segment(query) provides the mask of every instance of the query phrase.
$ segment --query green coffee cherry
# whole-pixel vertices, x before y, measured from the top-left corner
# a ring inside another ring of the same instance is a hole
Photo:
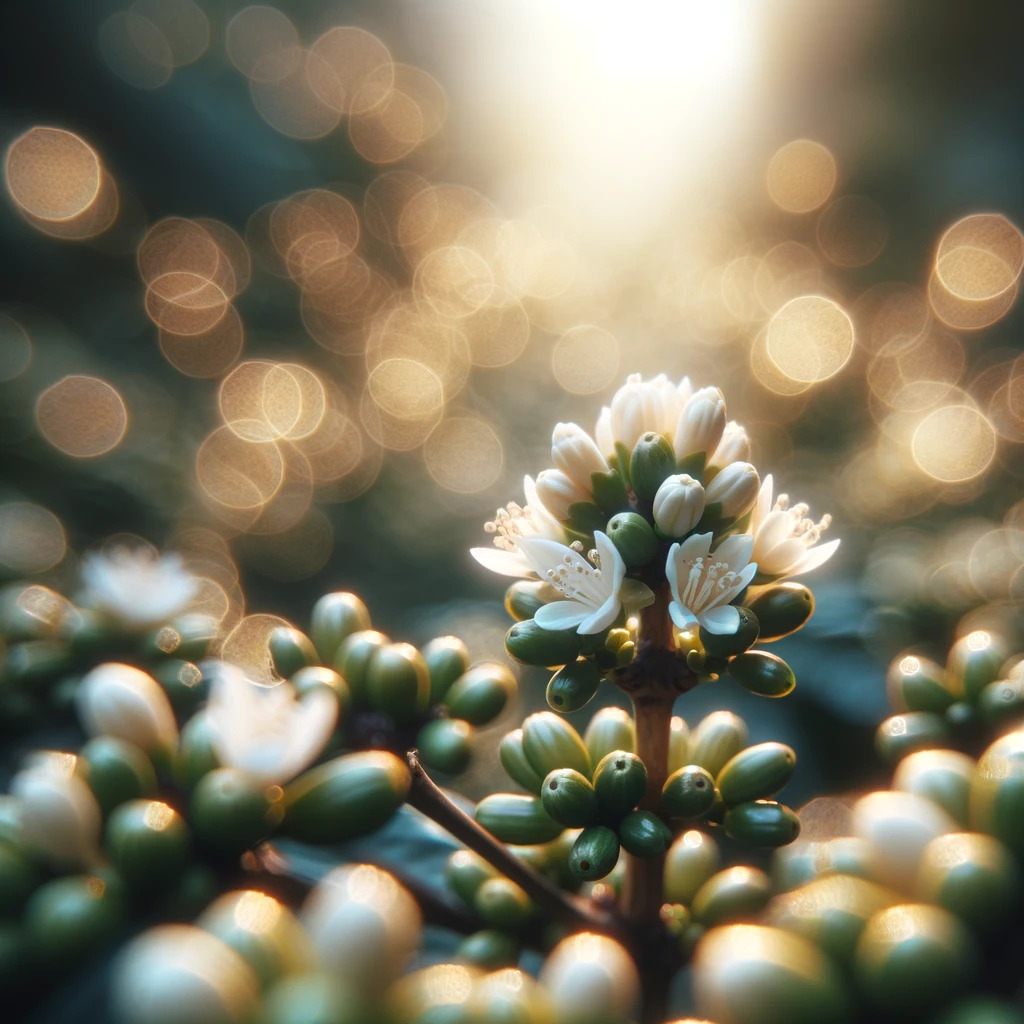
[[[419,731],[416,738],[416,744],[422,761],[426,766],[448,774],[457,774],[465,770],[472,757],[472,747],[473,729],[466,721],[458,719],[436,719],[425,724]]]
[[[205,863],[193,861],[163,894],[157,905],[157,914],[161,920],[169,922],[177,921],[183,923],[193,921],[222,891],[221,880],[215,870]]]
[[[583,736],[584,742],[587,747],[591,764],[596,766],[610,752],[620,750],[630,752],[634,752],[636,740],[635,726],[631,715],[620,707],[603,707],[595,713],[588,724]]]
[[[516,679],[508,668],[498,663],[490,662],[474,666],[459,677],[450,687],[444,699],[444,703],[452,717],[462,719],[474,725],[485,725],[497,718],[516,691]]]
[[[981,931],[990,929],[1014,913],[1020,901],[1021,881],[1017,865],[1004,844],[988,835],[965,832],[943,835],[932,840],[922,853],[915,884],[915,894],[924,902],[933,903],[953,913],[972,928]]]
[[[492,866],[470,850],[457,850],[449,856],[445,873],[445,879],[448,885],[465,903],[472,905],[477,889],[487,879],[497,877],[497,872]]]
[[[1015,1003],[1001,1000],[993,996],[979,995],[965,997],[954,1002],[947,1010],[931,1020],[931,1024],[1020,1024],[1021,1018],[1019,1007]]]
[[[430,682],[430,703],[437,703],[442,700],[454,682],[469,669],[469,652],[464,642],[457,637],[449,635],[432,639],[421,651],[427,666]]]
[[[205,776],[219,766],[220,762],[214,750],[212,740],[212,731],[209,720],[204,712],[199,712],[186,722],[180,733],[178,747],[174,755],[172,772],[176,780],[185,787],[191,789]]]
[[[151,761],[141,749],[125,740],[109,736],[97,736],[86,743],[82,748],[79,755],[89,766],[87,780],[104,814],[109,814],[112,809],[125,801],[155,794],[157,787],[156,775]]]
[[[543,581],[519,579],[509,586],[505,594],[504,605],[509,616],[517,622],[532,620],[539,608],[550,601],[559,599],[559,592]]]
[[[771,881],[764,872],[752,867],[736,866],[719,872],[707,880],[695,894],[690,907],[694,920],[710,928],[715,926],[754,918],[767,904],[772,894]]]
[[[707,656],[723,660],[747,651],[759,638],[759,624],[757,618],[749,608],[737,606],[740,619],[738,629],[732,634],[714,634],[701,627],[699,633],[701,643]]]
[[[533,915],[533,905],[527,895],[518,885],[503,877],[497,877],[484,880],[475,893],[473,906],[482,921],[491,927],[507,930],[519,928]]]
[[[972,781],[970,811],[972,828],[986,832],[1005,842],[1017,856],[1024,856],[1024,730],[1016,730],[995,741],[979,758]]]
[[[952,915],[939,907],[922,904],[903,904],[881,910],[870,919],[861,936],[856,949],[854,968],[862,989],[873,1004],[889,1013],[912,1013],[918,1015],[940,1005],[963,987],[972,972],[973,949],[970,937],[963,925]]]
[[[717,775],[717,785],[723,800],[728,806],[774,796],[788,783],[796,767],[796,754],[788,745],[775,742],[766,742],[746,748],[730,759]]]
[[[966,755],[950,750],[933,749],[918,751],[910,754],[901,761],[893,777],[892,788],[924,797],[941,807],[961,826],[967,827],[969,819],[970,790],[976,763]]]
[[[622,847],[635,856],[648,858],[658,856],[665,853],[672,841],[672,832],[658,814],[647,810],[634,810],[623,817],[618,826],[618,836]]]
[[[528,762],[542,778],[555,769],[564,767],[573,768],[589,778],[592,771],[587,749],[577,731],[566,720],[550,712],[538,712],[527,717],[522,724],[523,751]]]
[[[24,912],[25,929],[33,950],[48,963],[64,966],[83,959],[105,945],[117,935],[126,919],[122,887],[113,875],[105,872],[97,875],[82,875],[61,877],[40,886],[29,899]]]
[[[670,733],[668,763],[668,769],[670,773],[689,763],[689,750],[690,734],[688,726],[684,719],[678,716],[673,716],[670,725]]]
[[[29,686],[52,679],[66,671],[71,665],[70,648],[55,641],[47,640],[32,640],[12,645],[6,649],[3,665],[4,678],[14,684]]]
[[[153,671],[153,676],[163,688],[179,721],[186,719],[207,699],[209,687],[207,679],[197,665],[189,661],[178,659],[168,659],[157,664]]]
[[[374,709],[387,714],[399,722],[411,721],[428,706],[430,694],[430,681],[425,659],[415,647],[406,643],[394,643],[380,648],[368,667],[366,679],[366,691],[368,702]]]
[[[696,765],[687,765],[675,771],[667,778],[662,790],[661,807],[671,817],[686,819],[696,819],[705,815],[715,803],[716,793],[714,778],[703,768]]]
[[[775,801],[757,800],[734,805],[725,813],[724,824],[726,833],[734,839],[754,846],[773,847],[785,845],[796,839],[800,831],[800,821],[791,809]]]
[[[462,940],[455,952],[456,959],[488,971],[492,971],[516,965],[519,955],[519,943],[513,936],[495,929],[486,929],[473,933]]]
[[[954,702],[955,696],[950,690],[944,669],[928,659],[912,655],[903,655],[893,660],[889,667],[886,678],[887,695],[891,706],[897,712],[914,711],[943,712]]]
[[[541,797],[545,810],[556,821],[569,828],[578,828],[593,824],[598,815],[598,798],[589,780],[579,772],[572,769],[556,769],[547,775],[542,786]]]
[[[1009,653],[1001,639],[984,630],[977,630],[957,640],[950,649],[947,661],[947,672],[951,689],[971,703],[976,702],[985,687],[1000,678],[1000,670]]]
[[[42,880],[42,872],[33,858],[19,846],[5,840],[0,840],[0,920],[18,916],[27,899]]]
[[[775,641],[791,634],[803,627],[813,614],[815,606],[813,595],[809,588],[799,583],[789,581],[770,586],[758,591],[749,604],[750,609],[756,617],[760,628],[760,641],[765,642]]]
[[[546,697],[549,705],[553,710],[563,713],[568,713],[578,710],[587,704],[595,696],[602,677],[595,665],[590,660],[577,660],[566,665],[553,676],[547,686]]]
[[[304,667],[318,664],[318,654],[311,640],[299,630],[291,627],[280,626],[272,630],[268,641],[268,645],[274,667],[278,674],[287,679]]]
[[[139,889],[161,887],[173,882],[183,871],[189,860],[190,838],[188,827],[180,815],[166,803],[156,800],[136,799],[120,804],[111,814],[105,827],[105,848],[114,866],[129,885]]]
[[[505,735],[499,746],[499,758],[506,772],[512,779],[529,792],[538,795],[540,794],[544,776],[535,770],[526,758],[523,748],[523,736],[522,729],[516,729]]]
[[[259,1018],[264,1024],[360,1024],[373,1019],[373,1012],[365,997],[344,981],[323,973],[310,974],[306,972],[282,976],[267,992],[264,1003],[265,1009]]]
[[[370,616],[364,603],[355,594],[344,592],[334,592],[322,596],[313,607],[311,618],[310,635],[323,664],[332,664],[340,646],[351,634],[370,629]]]
[[[607,522],[607,535],[618,550],[627,567],[631,569],[639,568],[651,562],[657,553],[659,546],[659,542],[650,523],[642,516],[635,512],[619,512]]]
[[[892,716],[879,724],[875,736],[875,749],[881,759],[887,763],[894,764],[913,752],[941,745],[948,740],[950,733],[949,727],[944,717],[933,712],[917,711]]]
[[[314,843],[333,843],[371,833],[388,821],[405,801],[411,782],[410,770],[403,760],[386,751],[363,751],[345,755],[309,770],[286,787],[284,831],[293,838]]]
[[[831,870],[839,874],[860,878],[871,881],[879,876],[878,863],[879,853],[873,843],[857,837],[849,836],[835,838],[825,843],[825,858]]]
[[[339,706],[339,714],[344,714],[350,706],[351,700],[351,693],[345,680],[335,670],[322,666],[309,666],[301,669],[292,676],[290,682],[297,696],[301,699],[307,694],[320,687],[325,688],[333,694]]]
[[[622,815],[634,808],[646,792],[647,780],[647,770],[642,760],[635,754],[620,749],[606,754],[594,771],[594,788],[602,811],[614,817]]]
[[[698,830],[690,830],[677,837],[667,852],[664,870],[664,897],[666,901],[689,905],[696,893],[720,866],[720,853],[714,839],[706,833]]]
[[[689,738],[689,762],[705,768],[712,776],[716,777],[728,760],[737,754],[747,742],[747,728],[745,722],[737,715],[728,711],[717,711],[708,715],[698,723]]]
[[[210,849],[226,855],[239,853],[256,845],[270,834],[280,822],[283,814],[280,788],[255,782],[245,772],[226,767],[212,770],[200,780],[193,791],[190,802],[189,819],[197,837]]]
[[[731,659],[728,666],[728,672],[738,683],[751,693],[767,697],[782,697],[788,695],[796,686],[795,676],[789,665],[776,655],[762,651],[749,651]]]
[[[552,841],[562,832],[563,826],[548,814],[540,798],[520,794],[496,793],[486,797],[477,804],[475,816],[478,823],[503,842],[521,845],[530,845]]]
[[[672,446],[664,436],[654,432],[649,432],[641,435],[634,448],[630,460],[630,482],[635,494],[643,501],[653,501],[659,487],[666,478],[676,472],[676,457]]]
[[[981,713],[988,724],[1001,726],[1019,720],[1024,714],[1024,675],[1018,675],[1014,678],[998,680],[984,687],[979,695],[978,704]]]
[[[571,873],[577,878],[589,881],[595,881],[604,877],[610,873],[618,861],[619,855],[619,840],[614,830],[605,826],[592,826],[583,830],[576,839],[570,852],[568,862]]]
[[[582,638],[574,630],[545,630],[532,619],[516,623],[506,633],[505,642],[506,650],[516,660],[529,665],[549,667],[559,667],[575,660],[581,650]]]
[[[351,633],[341,642],[334,657],[334,667],[345,680],[356,705],[365,705],[368,700],[368,679],[369,669],[381,650],[388,645],[389,639],[382,633],[369,629]]]

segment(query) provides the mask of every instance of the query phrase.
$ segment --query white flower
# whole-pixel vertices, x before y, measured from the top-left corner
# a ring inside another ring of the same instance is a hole
[[[546,629],[556,630],[576,627],[579,634],[596,634],[610,627],[625,604],[636,607],[649,603],[653,596],[643,584],[625,578],[626,567],[616,547],[602,531],[594,533],[596,549],[589,561],[574,549],[553,541],[537,538],[521,539],[520,547],[541,579],[556,588],[566,599],[543,605],[534,617],[538,625]]]
[[[89,605],[112,616],[131,629],[143,629],[166,623],[186,607],[197,591],[199,581],[185,570],[181,558],[176,554],[160,555],[148,547],[131,548],[119,547],[107,553],[91,553],[83,556],[81,572]]]
[[[756,500],[760,483],[758,474],[754,466],[745,462],[734,462],[722,469],[706,487],[707,504],[720,503],[723,517],[729,519],[737,518],[749,510]]]
[[[19,801],[20,836],[30,846],[41,854],[53,867],[63,870],[86,867],[98,860],[101,823],[101,810],[90,788],[76,772],[78,758],[72,754],[46,752],[35,757],[29,766],[14,776],[10,785],[10,793]]]
[[[703,514],[706,502],[704,488],[699,482],[686,474],[676,474],[666,478],[659,487],[653,501],[653,515],[658,529],[667,537],[682,537],[695,527]]]
[[[559,469],[546,469],[539,473],[536,482],[536,493],[544,508],[558,519],[565,520],[569,518],[569,507],[575,503],[592,501],[593,497],[589,487],[583,488]]]
[[[741,425],[734,421],[730,421],[726,425],[720,442],[712,455],[708,458],[708,468],[721,469],[734,462],[750,462],[751,446],[746,430]]]
[[[722,439],[726,423],[726,409],[724,397],[718,388],[708,387],[695,392],[687,402],[679,417],[674,437],[674,448],[677,458],[682,459],[701,452],[712,454]]]
[[[750,561],[754,539],[748,535],[732,536],[723,541],[714,553],[710,551],[712,533],[693,535],[682,543],[673,544],[667,557],[666,572],[674,600],[670,603],[669,611],[674,623],[681,629],[698,624],[714,635],[735,633],[740,621],[738,610],[729,603],[750,583],[757,570],[757,564]]]
[[[105,663],[93,669],[81,680],[76,695],[77,710],[83,728],[90,735],[107,735],[127,740],[148,751],[169,752],[177,742],[178,730],[174,714],[164,690],[151,676],[135,667],[119,663]]]
[[[839,539],[816,546],[822,534],[831,523],[831,516],[826,514],[817,523],[806,517],[808,506],[802,503],[789,507],[789,497],[782,493],[772,505],[773,479],[770,473],[762,483],[751,518],[749,529],[753,537],[753,557],[762,576],[775,579],[802,574],[817,568],[829,559],[839,545]]]
[[[299,701],[292,686],[287,681],[266,687],[250,681],[237,666],[221,662],[204,665],[214,676],[209,700],[205,711],[213,747],[221,764],[244,771],[260,783],[281,784],[291,780],[316,760],[328,742],[336,724],[338,709],[336,698],[324,688],[314,688]]]
[[[494,535],[494,548],[483,547],[471,548],[470,553],[475,560],[487,569],[498,574],[515,577],[525,577],[533,575],[534,570],[525,555],[519,550],[518,543],[522,538],[539,536],[551,540],[561,541],[565,539],[564,529],[541,503],[532,477],[526,476],[524,480],[524,489],[527,501],[524,507],[512,501],[506,508],[498,509],[494,520],[484,524],[485,531]]]
[[[663,373],[649,381],[643,381],[639,374],[631,374],[613,397],[610,407],[603,408],[597,422],[595,436],[599,449],[609,455],[615,452],[616,443],[620,443],[631,453],[641,435],[650,431],[664,435],[671,440],[674,436],[678,419],[693,390],[686,376],[676,386]]]
[[[593,473],[606,473],[609,468],[606,460],[589,434],[575,423],[557,423],[552,434],[552,458],[556,468],[566,475],[577,485],[589,492],[592,485],[591,477]]]

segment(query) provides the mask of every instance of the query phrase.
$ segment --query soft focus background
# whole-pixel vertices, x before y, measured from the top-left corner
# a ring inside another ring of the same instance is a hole
[[[629,371],[718,385],[755,442],[754,463],[844,539],[838,555],[812,579],[819,611],[799,638],[779,644],[801,684],[787,702],[761,701],[726,683],[687,696],[686,718],[729,705],[748,717],[753,741],[776,737],[795,745],[803,762],[789,802],[875,780],[865,777],[874,725],[886,713],[881,674],[889,657],[911,644],[939,658],[956,630],[983,625],[1013,634],[1024,586],[1024,377],[1017,296],[1024,255],[1021,17],[1011,5],[755,0],[519,0],[244,3],[182,0],[47,0],[2,6],[3,304],[0,310],[0,567],[6,577],[37,576],[74,591],[78,553],[127,534],[185,553],[227,638],[247,614],[272,612],[303,626],[316,596],[329,589],[355,589],[382,629],[415,642],[452,630],[480,655],[501,654],[503,586],[467,556],[497,506],[522,498],[522,476],[545,468],[553,423],[573,419],[587,427]],[[543,701],[543,677],[525,675],[521,712]],[[260,636],[235,633],[234,652]]]

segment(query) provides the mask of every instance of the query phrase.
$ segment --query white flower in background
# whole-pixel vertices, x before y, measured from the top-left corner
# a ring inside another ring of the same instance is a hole
[[[112,616],[131,629],[142,629],[165,624],[186,607],[198,590],[198,581],[185,568],[178,554],[159,554],[149,547],[134,548],[118,547],[106,553],[93,552],[83,556],[81,573],[89,606]]]
[[[698,481],[686,474],[676,474],[666,478],[659,487],[653,501],[653,515],[658,529],[667,537],[682,537],[696,526],[704,512],[706,501],[704,488]]]
[[[651,590],[637,581],[625,579],[626,567],[617,549],[603,532],[597,531],[594,536],[596,548],[589,561],[574,549],[553,541],[536,538],[525,539],[520,542],[520,547],[541,579],[556,588],[565,598],[542,606],[533,617],[540,627],[553,630],[575,628],[579,634],[596,634],[610,627],[623,607],[642,607],[653,599]]]
[[[706,487],[707,504],[720,503],[723,517],[729,519],[737,518],[749,510],[758,497],[760,482],[758,474],[754,466],[745,462],[734,462],[722,469]]]
[[[78,758],[72,754],[45,752],[34,758],[30,765],[15,775],[10,784],[10,792],[19,804],[20,837],[59,871],[86,867],[98,860],[101,823],[101,810],[90,788],[76,772]]]
[[[245,772],[260,783],[281,784],[291,780],[316,760],[332,735],[338,714],[337,700],[326,689],[314,688],[300,700],[286,681],[266,687],[250,681],[238,667],[224,662],[212,662],[203,667],[213,675],[210,698],[205,710],[213,748],[222,764]]]
[[[709,468],[721,469],[734,462],[750,462],[751,446],[746,430],[741,425],[734,421],[730,421],[726,425],[720,442],[712,455],[708,459]]]
[[[674,436],[674,448],[677,458],[682,459],[701,452],[712,454],[718,446],[723,436],[726,423],[726,407],[723,394],[718,388],[708,387],[695,392],[686,403],[679,417]]]
[[[641,435],[650,431],[664,435],[671,440],[674,436],[678,419],[693,390],[686,376],[676,386],[663,373],[650,381],[643,381],[639,374],[630,374],[625,384],[616,393],[609,407],[603,408],[597,422],[595,436],[599,449],[609,455],[615,452],[616,441],[631,452]]]
[[[164,690],[151,676],[135,667],[119,663],[105,663],[88,672],[80,682],[76,695],[76,702],[79,718],[84,729],[90,736],[107,735],[126,740],[149,752],[169,752],[177,743],[178,731],[174,714]]]
[[[569,507],[575,503],[591,501],[593,496],[589,488],[582,487],[559,469],[545,469],[539,473],[536,482],[536,493],[544,508],[557,519],[564,520],[569,518]]]
[[[575,423],[557,423],[552,434],[552,459],[557,470],[562,472],[580,487],[589,492],[592,485],[591,477],[593,473],[607,473],[609,468],[607,462],[590,435]]]
[[[713,554],[711,550],[712,533],[693,535],[682,543],[673,544],[667,557],[666,570],[673,599],[668,608],[673,621],[680,629],[699,624],[712,634],[730,634],[737,630],[740,620],[738,610],[729,603],[751,582],[758,566],[750,560],[754,539],[748,535],[732,536],[723,541]]]
[[[830,525],[832,516],[825,514],[816,523],[806,515],[810,509],[803,502],[790,507],[788,495],[780,494],[773,506],[773,477],[769,474],[762,483],[752,515],[749,530],[753,537],[753,555],[762,576],[775,579],[806,573],[820,566],[832,556],[841,541],[836,540],[817,546],[822,534]]]
[[[539,498],[533,478],[527,475],[524,479],[526,504],[521,506],[513,502],[506,507],[498,510],[494,520],[484,524],[485,531],[494,535],[494,547],[477,547],[470,550],[472,557],[485,568],[498,574],[515,577],[527,577],[534,574],[533,567],[517,545],[523,537],[540,537],[561,542],[565,539],[565,533],[558,521],[544,507]]]

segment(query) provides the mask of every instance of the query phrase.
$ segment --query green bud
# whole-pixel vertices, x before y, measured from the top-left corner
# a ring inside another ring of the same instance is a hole
[[[345,680],[356,705],[364,705],[367,701],[367,682],[369,670],[381,649],[388,645],[389,641],[385,634],[372,630],[363,630],[349,634],[340,644],[334,658],[334,667]]]
[[[630,478],[632,487],[637,497],[644,501],[653,501],[659,487],[666,478],[676,472],[676,457],[672,446],[664,436],[654,432],[648,432],[641,436],[634,447],[630,461]]]
[[[1014,1002],[1004,1001],[993,996],[977,995],[968,996],[958,1000],[939,1016],[931,1019],[931,1024],[1020,1024],[1021,1018],[1019,1008]]]
[[[523,890],[509,879],[502,877],[496,877],[483,881],[476,891],[473,904],[475,910],[483,922],[491,927],[507,930],[518,929],[529,919],[533,912],[533,904]]]
[[[928,659],[912,655],[901,655],[893,660],[888,669],[886,679],[887,695],[891,706],[896,712],[914,711],[943,712],[955,701],[955,695],[950,691],[944,669]]]
[[[519,956],[519,943],[514,937],[495,929],[487,929],[473,933],[462,940],[455,952],[456,959],[488,971],[493,971],[505,967],[512,967],[517,963]]]
[[[589,780],[579,772],[572,769],[557,769],[546,775],[541,792],[541,797],[545,810],[556,821],[569,828],[578,828],[593,824],[598,814],[598,799],[594,789]]]
[[[34,859],[25,851],[13,843],[0,839],[0,920],[18,916],[28,898],[42,880],[42,874]]]
[[[310,967],[308,963],[303,971],[280,978],[266,993],[265,1009],[259,1017],[261,1024],[359,1024],[376,1018],[365,997],[342,979],[323,973],[309,974]]]
[[[318,664],[318,655],[311,640],[299,630],[292,627],[280,626],[272,630],[268,642],[269,649],[275,670],[284,678],[288,679],[296,672],[305,667]]]
[[[505,735],[499,746],[499,756],[501,763],[509,777],[529,792],[538,795],[540,794],[544,776],[535,770],[527,759],[523,749],[523,729],[516,729]]]
[[[631,569],[639,568],[650,563],[658,552],[659,542],[652,527],[644,517],[635,512],[619,512],[607,522],[606,533],[619,552],[627,567]]]
[[[540,798],[520,794],[496,793],[486,797],[477,804],[475,816],[478,823],[503,842],[524,845],[529,845],[547,842],[557,837],[564,827],[549,816]]]
[[[222,892],[221,880],[215,870],[205,863],[193,861],[173,884],[163,894],[157,905],[157,914],[162,921],[190,922]]]
[[[542,778],[555,769],[565,767],[572,768],[590,778],[591,766],[587,749],[577,731],[566,720],[550,712],[537,712],[527,717],[522,724],[523,750],[528,762]]]
[[[625,814],[637,805],[646,792],[647,780],[647,770],[642,760],[635,754],[620,749],[606,754],[594,771],[594,788],[602,811],[614,817]]]
[[[28,938],[34,950],[46,963],[67,966],[92,954],[112,940],[123,927],[126,917],[122,889],[110,872],[96,875],[81,875],[61,877],[40,886],[28,900],[23,918]]]
[[[868,922],[857,945],[854,967],[860,986],[871,1002],[889,1014],[913,1014],[917,1016],[939,1006],[962,988],[972,972],[973,949],[969,934],[955,917],[941,908],[922,904],[903,904],[878,911]]]
[[[599,709],[593,716],[588,724],[583,736],[584,742],[587,747],[591,764],[596,765],[610,752],[620,750],[631,752],[635,749],[635,727],[631,715],[622,708],[609,706]]]
[[[482,883],[488,879],[497,877],[497,872],[491,865],[476,854],[468,850],[457,850],[449,856],[444,877],[448,885],[467,905],[472,905],[476,892]]]
[[[791,809],[775,801],[757,800],[734,805],[725,813],[724,824],[726,833],[734,839],[754,846],[773,847],[785,845],[796,839],[800,831],[800,821]]]
[[[425,724],[419,731],[416,738],[416,743],[422,762],[428,767],[449,774],[458,774],[465,770],[472,757],[473,727],[467,722],[460,719],[436,719]]]
[[[179,721],[190,717],[207,698],[209,689],[208,682],[199,667],[192,662],[179,659],[168,659],[159,663],[154,667],[153,676],[163,688]]]
[[[776,655],[762,651],[751,651],[734,657],[729,663],[728,672],[738,683],[750,692],[761,696],[772,697],[782,697],[788,695],[796,687],[796,681],[793,671],[787,663]]]
[[[749,604],[750,609],[756,617],[760,628],[760,638],[762,642],[770,642],[792,634],[804,626],[813,614],[815,607],[814,597],[810,589],[802,584],[790,581],[759,589]]]
[[[1021,896],[1021,881],[1018,868],[1006,847],[998,840],[984,834],[963,832],[948,834],[934,838],[924,850],[919,864],[914,893],[924,902],[933,903],[953,913],[971,927],[983,933],[1006,919],[1016,911]]]
[[[666,901],[689,905],[696,893],[718,868],[720,863],[720,854],[715,840],[707,833],[697,830],[690,830],[677,837],[667,851],[664,873],[664,897]]]
[[[126,801],[155,794],[157,787],[156,775],[151,761],[141,749],[125,740],[109,736],[97,736],[86,743],[82,748],[79,755],[89,766],[87,780],[92,791],[105,815],[118,805]]]
[[[978,704],[981,714],[990,725],[1002,726],[1019,720],[1024,714],[1024,675],[1018,675],[1014,678],[998,680],[984,687],[979,695]]]
[[[575,660],[581,650],[582,638],[573,630],[545,630],[532,619],[514,624],[507,632],[505,638],[506,649],[510,656],[524,664],[547,667],[559,667]]]
[[[351,695],[348,685],[341,675],[332,669],[322,666],[307,666],[292,675],[290,682],[296,694],[300,699],[317,688],[323,687],[332,692],[338,702],[339,710],[339,715],[343,715],[349,708],[351,701]]]
[[[766,742],[746,748],[730,759],[718,774],[717,785],[723,800],[728,806],[773,796],[781,790],[791,778],[796,766],[796,753],[787,745],[775,742]]]
[[[462,719],[474,725],[485,725],[496,719],[516,693],[516,679],[507,666],[497,663],[489,662],[473,666],[456,680],[447,693],[444,703],[452,717]]]
[[[689,762],[703,767],[715,778],[724,765],[743,748],[747,741],[747,726],[741,717],[729,711],[716,711],[708,715],[697,724],[689,739]]]
[[[756,868],[744,866],[736,866],[721,871],[709,878],[694,896],[690,907],[694,920],[710,928],[716,926],[754,918],[767,904],[772,895],[771,880],[764,872]]]
[[[970,811],[972,827],[978,831],[987,832],[1006,843],[1017,856],[1024,856],[1024,730],[1019,729],[1002,737],[991,744],[978,760],[972,782]]]
[[[511,584],[506,591],[504,603],[507,613],[517,622],[531,620],[542,605],[558,598],[558,592],[547,583],[540,581],[522,579]]]
[[[181,816],[167,804],[158,800],[136,799],[120,804],[110,815],[105,828],[105,847],[112,863],[129,885],[139,889],[163,887],[174,881],[183,871],[189,860],[190,837],[188,828]]]
[[[311,616],[310,635],[323,664],[335,663],[335,658],[341,644],[352,634],[370,629],[370,617],[366,606],[356,595],[346,592],[334,592],[322,596],[314,605]]]
[[[380,648],[369,664],[366,677],[366,692],[368,703],[376,710],[389,715],[398,722],[408,722],[428,707],[430,692],[429,674],[423,657],[415,647],[406,643],[392,643]]]
[[[610,873],[618,861],[619,855],[619,840],[614,830],[605,826],[591,826],[583,830],[576,839],[569,855],[569,869],[575,877],[588,881],[595,881],[604,877]]]
[[[670,733],[668,763],[668,769],[670,773],[689,763],[689,751],[690,733],[687,723],[679,716],[673,716],[670,725]]]
[[[672,832],[657,813],[646,810],[633,810],[619,821],[618,834],[620,843],[627,851],[635,856],[647,858],[658,856],[666,852],[672,841]]]
[[[284,793],[285,807],[284,831],[293,838],[312,843],[333,843],[369,834],[387,822],[405,801],[412,780],[405,761],[386,751],[361,751],[339,757],[311,769],[287,786]]]
[[[173,759],[173,776],[184,787],[191,789],[210,772],[219,767],[220,762],[213,748],[211,727],[205,712],[199,712],[186,722],[180,733],[178,746]]]
[[[975,770],[975,762],[965,754],[949,750],[931,749],[911,753],[901,761],[894,774],[892,788],[900,791],[913,793],[929,800],[941,807],[961,826],[967,827],[969,820],[970,789]]]
[[[629,500],[623,479],[618,473],[613,470],[605,473],[597,472],[591,473],[591,490],[598,506],[607,516],[621,510],[629,508]]]
[[[875,879],[879,874],[877,865],[879,853],[873,843],[854,836],[833,838],[825,843],[825,858],[831,870],[839,874],[861,878],[870,881]]]
[[[706,654],[711,658],[724,659],[746,652],[759,638],[759,623],[755,615],[749,608],[737,606],[739,617],[739,626],[733,634],[714,634],[701,627],[699,631],[700,640]]]
[[[199,781],[192,793],[189,810],[189,819],[197,837],[206,847],[224,855],[237,854],[253,847],[272,833],[281,820],[283,813],[280,788],[259,783],[240,770],[226,767],[212,770]]]
[[[434,638],[421,650],[426,663],[430,679],[430,703],[437,703],[441,701],[454,682],[469,669],[469,652],[464,642],[457,637],[450,635]]]
[[[896,764],[910,753],[941,745],[948,740],[950,733],[949,726],[943,717],[932,712],[918,711],[892,716],[879,724],[875,736],[875,749],[881,759],[889,764]]]
[[[66,645],[50,640],[30,640],[7,647],[2,665],[2,678],[16,684],[29,686],[51,680],[66,671],[71,665],[70,649]]]
[[[581,659],[562,667],[549,681],[546,692],[546,697],[549,705],[553,710],[563,713],[568,713],[581,709],[595,696],[602,677],[592,661]]]
[[[715,783],[713,777],[702,767],[695,765],[687,765],[678,769],[667,778],[662,790],[661,807],[669,816],[684,819],[694,819],[702,817],[710,810],[716,799]]]
[[[961,638],[951,647],[947,660],[947,672],[950,682],[950,687],[955,693],[960,694],[971,704],[977,701],[983,688],[1000,678],[1000,670],[1007,657],[1008,653],[1004,644],[999,638],[984,630],[977,630]]]

